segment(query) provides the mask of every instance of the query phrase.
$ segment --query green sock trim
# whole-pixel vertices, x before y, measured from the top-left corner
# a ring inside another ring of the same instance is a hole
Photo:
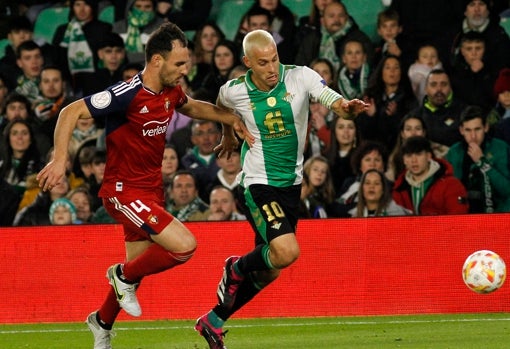
[[[219,317],[218,316],[214,311],[210,311],[207,316],[207,318],[209,322],[213,327],[218,328],[222,328],[225,322],[224,320]]]
[[[258,290],[261,290],[265,287],[262,284],[258,283],[258,281],[251,275],[253,274],[249,274],[249,279],[253,286]]]
[[[233,267],[235,273],[239,276],[244,277],[244,275],[240,270],[238,266],[238,261],[237,261],[232,264],[232,268]]]
[[[264,245],[261,252],[263,257],[264,261],[268,268],[273,269],[275,269],[270,260],[269,252],[270,253],[269,245]]]

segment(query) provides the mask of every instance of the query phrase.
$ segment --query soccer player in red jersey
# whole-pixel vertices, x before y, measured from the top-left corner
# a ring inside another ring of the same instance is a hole
[[[146,46],[146,63],[144,69],[127,82],[120,82],[101,92],[79,99],[61,110],[55,130],[55,148],[53,158],[37,176],[42,190],[49,190],[64,179],[69,141],[78,118],[94,118],[105,123],[107,159],[103,182],[99,194],[108,213],[124,227],[126,251],[126,263],[111,265],[106,274],[111,287],[101,307],[87,317],[87,323],[94,336],[94,349],[110,349],[111,328],[121,309],[133,316],[141,316],[141,309],[136,296],[136,289],[145,276],[162,272],[187,261],[193,254],[196,247],[195,238],[187,228],[164,209],[164,198],[161,168],[167,126],[175,109],[190,117],[216,121],[231,125],[240,137],[253,144],[253,138],[240,118],[209,103],[192,99],[184,94],[178,82],[188,71],[189,54],[185,34],[174,23],[165,23],[152,34]]]

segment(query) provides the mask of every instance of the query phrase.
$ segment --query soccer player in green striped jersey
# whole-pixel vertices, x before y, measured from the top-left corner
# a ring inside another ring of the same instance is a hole
[[[218,286],[218,304],[209,312],[198,319],[195,328],[208,342],[211,349],[224,348],[222,327],[225,321],[266,286],[277,278],[281,270],[289,266],[298,258],[300,251],[295,234],[298,216],[303,165],[303,153],[307,131],[309,103],[310,99],[316,100],[344,118],[352,118],[367,109],[368,105],[359,99],[347,100],[329,87],[319,74],[307,67],[280,64],[275,41],[267,31],[256,30],[247,34],[243,42],[244,56],[243,61],[249,69],[246,75],[229,81],[220,88],[217,104],[239,114],[256,141],[253,145],[243,144],[241,152],[242,171],[240,175],[241,201],[246,215],[256,234],[256,246],[252,251],[242,256],[227,257],[223,277]],[[231,127],[224,125],[222,141],[217,148],[220,156],[228,156],[237,143]]]

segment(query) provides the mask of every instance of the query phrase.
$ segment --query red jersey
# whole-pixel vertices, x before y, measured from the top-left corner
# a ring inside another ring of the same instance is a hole
[[[165,142],[166,131],[175,108],[179,108],[187,102],[187,98],[180,86],[165,88],[159,93],[154,92],[143,86],[141,72],[127,82],[119,82],[103,91],[84,98],[86,104],[94,119],[102,120],[105,125],[107,156],[104,177],[99,193],[99,197],[114,197],[128,190],[147,191],[157,192],[162,195],[163,187],[161,168]]]

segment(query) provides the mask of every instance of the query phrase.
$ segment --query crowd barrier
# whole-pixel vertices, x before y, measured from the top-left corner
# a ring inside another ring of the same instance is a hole
[[[499,290],[489,295],[479,295],[467,289],[461,278],[461,269],[466,257],[475,250],[490,249],[501,255],[510,267],[510,214],[456,216],[348,219],[301,220],[297,228],[302,254],[297,262],[283,272],[279,280],[266,289],[234,316],[241,318],[256,317],[336,316],[492,312],[510,312],[510,280]],[[59,227],[10,228],[0,229],[0,323],[79,322],[101,304],[109,286],[104,275],[108,266],[124,259],[122,227],[117,225],[79,225]],[[216,302],[216,287],[221,276],[224,259],[229,255],[245,253],[252,248],[253,234],[247,222],[199,222],[186,224],[197,238],[198,246],[195,255],[188,263],[158,275],[147,277],[140,286],[138,293],[143,312],[141,319],[194,319],[211,308]],[[134,319],[121,312],[119,320]]]

